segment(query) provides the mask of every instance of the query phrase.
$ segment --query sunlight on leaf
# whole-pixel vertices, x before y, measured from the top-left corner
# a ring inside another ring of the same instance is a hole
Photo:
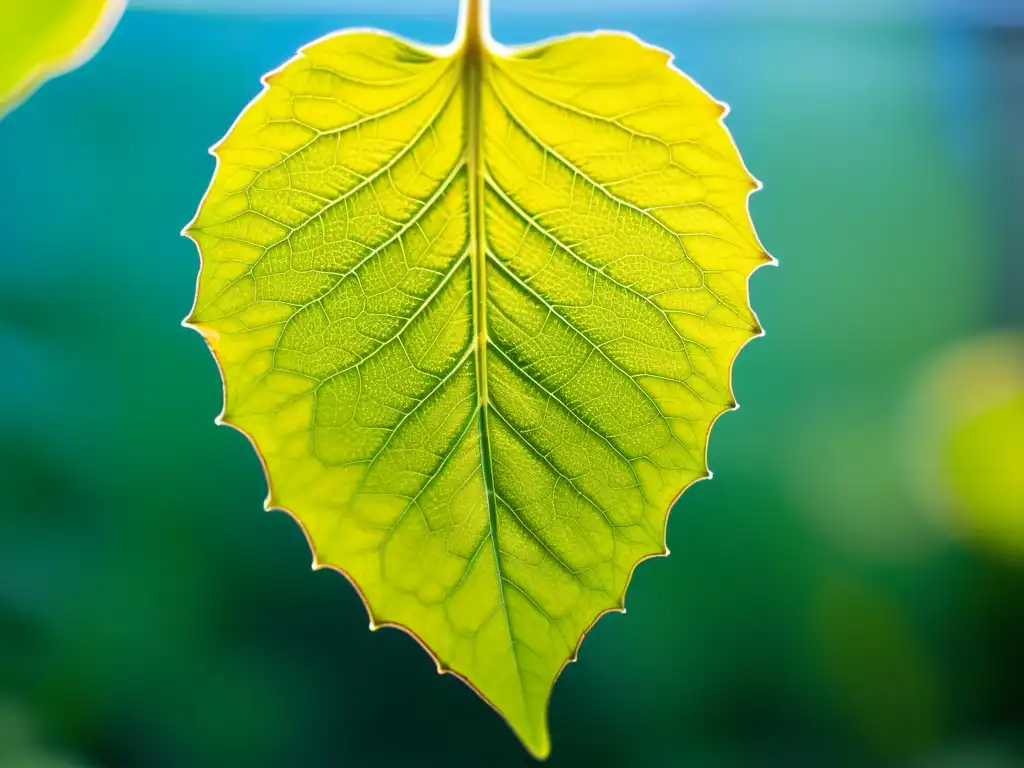
[[[124,11],[126,0],[4,0],[0,5],[0,118],[28,97],[48,79],[76,68],[90,59],[106,41]]]
[[[738,350],[761,330],[748,302],[747,281],[755,267],[771,262],[755,235],[746,206],[756,186],[721,121],[727,109],[671,65],[671,55],[620,32],[575,35],[524,48],[506,49],[490,40],[485,7],[468,2],[454,43],[443,49],[416,45],[379,31],[353,30],[319,39],[264,79],[265,87],[213,150],[219,167],[188,233],[203,255],[195,305],[185,323],[202,333],[220,364],[226,393],[222,420],[249,436],[264,461],[270,489],[267,507],[286,510],[301,523],[314,554],[314,566],[341,570],[361,592],[374,626],[396,625],[420,640],[444,671],[458,675],[504,716],[534,756],[549,754],[547,707],[553,683],[591,625],[605,612],[620,610],[632,571],[645,558],[664,554],[667,511],[684,488],[707,476],[706,439],[716,417],[735,406],[729,375]]]

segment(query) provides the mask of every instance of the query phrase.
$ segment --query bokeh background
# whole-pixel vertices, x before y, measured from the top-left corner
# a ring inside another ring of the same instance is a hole
[[[554,690],[552,765],[1007,767],[1024,763],[1024,2],[898,2],[494,0],[494,35],[508,44],[592,28],[623,28],[677,53],[677,64],[733,108],[728,122],[752,172],[766,183],[751,208],[764,244],[781,262],[754,275],[751,296],[768,335],[747,347],[734,370],[740,409],[717,423],[709,450],[715,479],[688,490],[667,528],[672,556],[641,566],[628,593],[628,615],[602,619]],[[258,78],[312,38],[345,26],[373,25],[428,42],[447,42],[454,28],[456,0],[276,2],[138,0],[93,62],[47,84],[0,125],[0,767],[524,765],[531,762],[503,722],[455,678],[437,676],[429,657],[402,632],[367,632],[367,616],[350,584],[330,571],[312,572],[304,537],[286,515],[261,511],[266,488],[257,458],[241,434],[212,425],[222,397],[215,364],[198,335],[178,325],[190,307],[198,259],[178,230],[190,219],[214,169],[207,150],[259,88]]]

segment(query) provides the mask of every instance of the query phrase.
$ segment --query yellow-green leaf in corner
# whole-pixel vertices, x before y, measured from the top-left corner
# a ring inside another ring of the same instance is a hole
[[[107,39],[124,11],[126,0],[3,0],[0,4],[0,117],[26,98],[48,79],[78,67],[94,55]]]
[[[269,483],[268,507],[289,511],[304,528],[317,566],[338,569],[357,585],[375,626],[398,626],[416,637],[434,655],[439,670],[459,675],[502,715],[534,756],[549,754],[547,707],[554,682],[590,626],[605,612],[620,610],[632,570],[645,558],[664,554],[667,511],[684,488],[706,476],[707,435],[716,417],[734,406],[729,374],[737,351],[761,330],[748,304],[747,277],[770,258],[758,242],[747,213],[747,197],[756,187],[721,120],[726,109],[671,65],[671,55],[620,32],[577,35],[510,50],[491,41],[479,0],[464,2],[457,41],[442,50],[413,44],[381,32],[354,29],[319,39],[264,79],[265,87],[213,150],[219,167],[188,233],[203,256],[196,299],[186,323],[202,333],[220,364],[226,396],[221,420],[248,434],[264,461]]]

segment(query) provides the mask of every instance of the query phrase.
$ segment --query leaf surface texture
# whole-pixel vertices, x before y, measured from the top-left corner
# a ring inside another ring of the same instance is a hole
[[[769,259],[753,232],[745,203],[755,186],[720,120],[725,108],[669,64],[669,54],[621,33],[582,34],[512,51],[489,46],[471,32],[463,44],[436,51],[378,32],[346,31],[317,41],[264,80],[266,86],[215,149],[217,175],[189,231],[203,257],[194,310],[186,321],[203,333],[219,362],[226,388],[223,420],[249,435],[265,463],[270,489],[268,506],[288,510],[304,527],[317,563],[346,573],[364,598],[374,625],[397,625],[418,637],[444,671],[454,671],[501,713],[535,756],[550,752],[546,710],[554,681],[598,616],[621,607],[629,578],[638,561],[665,553],[666,514],[684,487],[708,475],[705,458],[709,429],[718,415],[734,406],[729,371],[739,348],[760,330],[746,298],[749,273]]]

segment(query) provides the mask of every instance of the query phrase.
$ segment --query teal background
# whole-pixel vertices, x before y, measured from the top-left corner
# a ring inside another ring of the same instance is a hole
[[[676,53],[678,65],[733,108],[728,123],[752,172],[766,184],[750,204],[762,241],[781,263],[751,279],[753,303],[768,334],[743,351],[733,377],[741,409],[720,419],[709,447],[714,478],[688,490],[667,527],[671,557],[640,566],[627,596],[628,614],[602,619],[556,687],[552,701],[553,765],[1010,767],[1024,765],[1024,559],[964,542],[945,526],[910,480],[916,443],[909,410],[925,366],[945,349],[995,328],[1022,326],[1021,216],[1024,199],[1024,29],[1002,18],[930,15],[849,20],[658,10],[630,13],[628,3],[533,16],[495,0],[494,34],[508,44],[594,27],[625,29]],[[48,83],[0,126],[0,766],[146,766],[522,765],[531,762],[502,721],[454,677],[438,677],[428,656],[402,632],[367,632],[367,615],[350,584],[330,571],[313,572],[303,535],[285,514],[261,512],[266,488],[257,458],[241,434],[212,425],[222,397],[216,367],[200,337],[178,325],[190,307],[198,261],[193,244],[180,237],[214,171],[207,151],[259,89],[258,78],[313,38],[345,26],[374,25],[426,42],[447,42],[455,25],[452,12],[270,16],[129,11],[105,48],[86,67]]]

